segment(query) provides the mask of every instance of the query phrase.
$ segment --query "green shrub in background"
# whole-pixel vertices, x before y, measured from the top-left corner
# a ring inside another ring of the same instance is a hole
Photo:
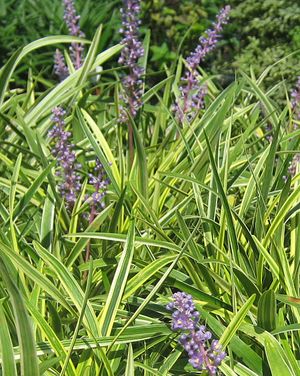
[[[230,23],[226,28],[223,40],[219,45],[217,51],[204,63],[204,68],[215,74],[222,74],[224,84],[232,82],[236,68],[247,72],[251,66],[255,75],[259,75],[265,68],[281,59],[286,58],[279,64],[273,67],[265,82],[266,87],[283,79],[287,80],[287,86],[289,90],[300,71],[299,54],[289,55],[300,48],[300,4],[291,0],[227,0],[144,0],[143,5],[143,29],[151,29],[150,69],[156,71],[162,67],[164,63],[169,63],[175,58],[175,53],[184,37],[185,39],[181,49],[183,55],[194,47],[199,36],[208,26],[220,7],[229,3],[233,9]],[[46,35],[66,33],[62,19],[62,9],[60,0],[0,0],[0,61],[5,61],[10,54],[17,48],[29,42]],[[107,24],[101,42],[102,48],[112,45],[117,42],[119,37],[118,32],[120,21],[118,12],[121,2],[104,0],[76,0],[76,6],[81,15],[81,26],[89,39],[92,35],[100,22]],[[34,66],[43,64],[47,66],[54,52],[48,48],[48,55],[37,55],[34,60]],[[281,92],[274,95],[284,98],[285,93]]]
[[[182,52],[190,51],[197,43],[199,37],[208,27],[221,6],[222,0],[203,1],[191,0],[149,0],[144,2],[144,18],[148,26],[152,32],[152,61],[158,61],[161,65],[166,62],[171,61],[174,57],[174,53],[182,41],[182,39],[188,31],[185,42],[182,47]]]
[[[299,53],[288,56],[300,48],[300,3],[290,0],[230,0],[200,1],[190,0],[182,1],[152,0],[145,2],[146,19],[153,32],[152,60],[157,61],[161,64],[173,58],[172,51],[175,51],[184,35],[189,30],[182,49],[183,54],[195,46],[197,38],[207,27],[219,7],[228,4],[232,6],[231,20],[225,31],[224,37],[216,52],[206,61],[205,68],[209,68],[215,74],[222,73],[226,81],[232,82],[236,68],[247,72],[251,66],[256,77],[265,69],[279,60],[284,59],[281,63],[273,67],[265,82],[266,87],[283,79],[287,80],[288,89],[294,84],[296,77],[300,72]],[[275,94],[284,97],[284,90],[283,92]]]
[[[15,49],[35,40],[42,37],[67,33],[66,27],[63,21],[63,8],[60,0],[0,0],[0,61],[5,60]],[[113,35],[108,35],[109,31],[119,26],[119,21],[117,26],[113,26],[116,20],[119,19],[119,6],[121,2],[117,0],[110,1],[106,0],[94,1],[96,0],[76,0],[76,9],[80,12],[81,18],[80,23],[87,37],[90,38],[94,35],[95,30],[99,25],[99,23],[105,23],[107,27],[102,43]]]
[[[213,63],[213,71],[216,72],[221,68],[234,70],[239,69],[243,71],[249,71],[250,65],[257,76],[270,65],[282,59],[283,61],[273,67],[265,82],[266,87],[283,80],[287,80],[288,89],[292,86],[296,80],[296,76],[300,74],[299,53],[288,56],[300,48],[300,3],[290,0],[230,0],[233,10],[231,16],[231,23],[227,26],[226,45],[226,62],[220,55]],[[285,94],[283,90],[281,93],[275,93],[284,98]]]
[[[189,44],[196,41],[198,37],[208,26],[222,4],[222,0],[205,1],[191,0],[145,0],[143,4],[143,26],[152,30],[152,47],[167,46],[169,52],[175,50],[187,30],[191,27],[191,32],[184,50],[190,50]],[[63,11],[60,0],[0,0],[0,38],[1,58],[2,62],[15,48],[44,36],[52,34],[59,34],[66,31],[62,20]],[[87,36],[91,37],[100,22],[107,24],[112,18],[113,30],[118,31],[119,21],[118,11],[121,4],[120,0],[111,1],[105,0],[76,0],[76,6],[81,15],[81,25]]]

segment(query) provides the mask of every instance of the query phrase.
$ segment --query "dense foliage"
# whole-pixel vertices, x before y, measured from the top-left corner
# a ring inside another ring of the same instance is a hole
[[[257,1],[249,0],[244,1],[234,0],[230,2],[233,8],[231,25],[228,29],[228,35],[230,42],[230,52],[227,52],[228,61],[224,62],[221,57],[216,63],[219,69],[224,65],[228,69],[237,68],[248,72],[250,65],[256,77],[263,72],[263,70],[281,60],[281,62],[273,67],[271,73],[264,83],[268,88],[281,80],[285,80],[288,88],[292,87],[296,77],[300,72],[299,59],[300,37],[300,4],[294,1],[286,0]],[[281,94],[277,93],[277,98],[285,99],[285,93]]]
[[[131,0],[136,10],[129,16],[123,12],[123,36],[116,34],[110,21],[92,30],[92,21],[85,31],[83,19],[80,26],[87,39],[64,35],[49,36],[35,41],[16,51],[0,70],[0,371],[5,376],[74,375],[157,375],[161,376],[206,374],[201,370],[204,363],[210,376],[216,371],[227,376],[296,376],[300,374],[299,310],[300,244],[300,160],[299,153],[300,81],[284,102],[274,100],[274,92],[285,91],[285,84],[279,81],[265,91],[264,86],[270,72],[268,68],[259,76],[237,73],[235,79],[222,90],[216,77],[207,76],[197,65],[206,55],[213,54],[229,9],[225,8],[207,34],[183,56],[177,50],[169,63],[161,67],[161,80],[153,86],[149,33],[140,34],[138,28],[139,0]],[[66,78],[55,74],[53,56],[56,49],[61,49]],[[71,31],[78,18],[65,17],[69,27],[63,26],[63,13],[60,7],[61,30]],[[112,35],[123,43],[110,46],[107,36]],[[82,52],[81,43],[86,48],[77,70],[76,54]],[[97,13],[91,12],[84,15],[96,23]],[[63,0],[70,7],[71,0]]]

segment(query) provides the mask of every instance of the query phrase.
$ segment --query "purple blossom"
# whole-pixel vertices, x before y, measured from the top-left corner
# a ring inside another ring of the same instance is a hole
[[[183,292],[178,292],[173,295],[173,302],[169,303],[166,308],[173,311],[172,318],[172,329],[176,331],[181,330],[185,332],[179,336],[179,342],[183,347],[187,353],[189,358],[189,362],[196,370],[206,370],[211,376],[217,374],[218,367],[226,355],[221,346],[218,340],[214,340],[210,341],[212,337],[212,333],[203,325],[199,325],[199,313],[196,309],[191,296]]]
[[[79,23],[80,17],[76,12],[75,6],[73,0],[63,0],[64,8],[64,19],[67,25],[69,32],[71,36],[80,37],[85,37],[84,33],[80,29]],[[73,42],[70,48],[71,55],[71,59],[74,65],[75,69],[79,69],[81,67],[83,60],[82,54],[83,52],[83,44],[79,43]]]
[[[220,36],[223,26],[227,23],[230,10],[230,6],[225,6],[219,13],[216,20],[213,24],[213,28],[206,31],[206,37],[201,36],[199,40],[200,42],[196,48],[186,60],[187,67],[181,80],[181,86],[179,87],[181,94],[179,100],[175,106],[176,113],[180,121],[183,121],[185,115],[189,121],[193,120],[198,111],[204,106],[204,98],[207,93],[207,86],[199,84],[200,77],[197,69],[200,64],[205,58],[207,54],[215,48]]]
[[[131,116],[133,117],[137,116],[137,112],[142,105],[142,76],[144,73],[144,69],[138,65],[138,59],[144,55],[144,50],[141,41],[139,41],[139,29],[140,21],[138,18],[140,11],[140,0],[123,0],[123,8],[121,9],[122,21],[122,27],[119,32],[124,36],[121,42],[124,46],[119,59],[119,63],[128,67],[129,71],[128,75],[124,77],[122,81],[124,90],[123,94],[121,95],[121,99],[124,105],[120,107],[120,122],[125,123],[129,120],[124,106],[126,106]]]
[[[54,70],[55,74],[59,77],[60,81],[62,81],[69,75],[69,71],[65,63],[64,57],[60,50],[58,49],[57,48],[54,57]]]
[[[67,113],[60,107],[57,107],[52,110],[53,115],[51,119],[54,124],[48,135],[52,140],[53,146],[51,150],[52,155],[57,158],[59,169],[56,174],[56,175],[60,177],[61,181],[58,186],[59,192],[65,200],[68,209],[71,211],[76,200],[77,193],[81,190],[80,176],[75,170],[81,167],[76,162],[75,152],[73,151],[74,145],[70,143],[69,139],[71,135],[71,133],[65,130],[65,123],[64,119]]]

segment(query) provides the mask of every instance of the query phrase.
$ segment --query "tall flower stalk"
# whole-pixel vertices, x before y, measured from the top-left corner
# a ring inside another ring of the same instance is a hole
[[[53,127],[48,134],[51,140],[51,153],[57,160],[58,167],[56,174],[60,179],[58,190],[62,197],[65,201],[68,211],[72,211],[78,195],[81,189],[81,178],[77,170],[82,166],[76,162],[76,156],[74,150],[74,145],[70,142],[71,132],[67,131],[65,121],[66,111],[61,107],[57,107],[52,110],[53,115],[51,119],[53,123]],[[89,174],[89,182],[93,187],[93,191],[91,195],[87,195],[86,199],[88,200],[90,208],[89,213],[87,214],[89,225],[93,222],[96,216],[105,206],[105,202],[104,201],[108,186],[110,182],[102,165],[98,159],[96,159],[95,166],[92,173]],[[88,261],[90,257],[90,242],[88,242],[86,252],[86,261]],[[86,277],[86,272],[83,276]]]
[[[219,13],[213,25],[212,29],[208,29],[205,33],[206,36],[201,36],[198,42],[200,42],[194,51],[190,54],[186,60],[187,66],[183,76],[181,79],[181,85],[179,89],[181,93],[179,100],[176,105],[175,108],[177,115],[180,121],[183,121],[184,117],[187,117],[187,120],[191,121],[197,113],[204,105],[204,98],[207,93],[207,89],[205,85],[200,85],[200,76],[198,72],[198,68],[202,61],[204,61],[207,54],[213,50],[221,36],[222,31],[224,26],[228,21],[230,6],[225,6]]]
[[[73,0],[63,0],[64,12],[64,19],[66,24],[68,28],[69,34],[76,37],[84,37],[85,35],[81,30],[79,24],[80,16],[76,12],[75,5]],[[60,50],[57,49],[54,56],[54,71],[61,81],[65,79],[69,75],[69,71],[64,58]],[[81,67],[83,60],[83,50],[84,48],[82,43],[72,42],[70,49],[70,57],[75,69],[79,69]]]
[[[143,82],[142,77],[144,73],[144,69],[138,64],[138,60],[144,55],[144,50],[141,42],[139,39],[139,30],[140,22],[139,18],[140,8],[140,0],[123,0],[123,8],[121,9],[122,21],[122,27],[120,31],[123,36],[123,38],[121,42],[124,46],[119,59],[119,63],[126,66],[130,72],[122,79],[123,91],[120,99],[123,104],[120,107],[120,114],[119,121],[122,123],[127,123],[129,128],[129,149],[131,164],[133,160],[133,130],[128,117],[128,112],[132,118],[135,118],[142,104],[142,96]]]
[[[173,295],[173,301],[166,306],[168,310],[173,311],[172,316],[172,330],[184,332],[179,336],[179,342],[184,348],[188,354],[190,364],[197,370],[206,370],[210,376],[216,375],[220,364],[226,355],[221,346],[218,340],[214,340],[210,341],[212,337],[212,333],[203,325],[199,324],[200,315],[196,308],[191,295],[189,295],[183,292],[178,292]]]
[[[63,0],[64,8],[64,19],[67,25],[69,32],[71,36],[80,37],[84,37],[85,35],[81,30],[79,24],[80,16],[76,12],[75,5],[73,0]],[[81,43],[73,42],[70,47],[71,59],[74,65],[75,69],[79,69],[81,67],[83,60],[83,44]]]
[[[52,145],[51,151],[52,155],[57,158],[58,166],[59,168],[55,174],[60,177],[61,181],[58,186],[58,189],[61,195],[65,199],[67,209],[71,211],[77,198],[77,195],[81,188],[80,175],[75,171],[81,166],[76,162],[76,158],[74,150],[74,145],[70,142],[71,132],[67,131],[65,121],[66,112],[61,107],[55,107],[52,112],[52,121],[54,124],[48,135],[52,141],[53,147]]]

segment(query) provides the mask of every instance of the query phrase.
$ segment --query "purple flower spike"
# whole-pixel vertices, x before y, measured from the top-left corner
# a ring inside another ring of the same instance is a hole
[[[59,77],[60,81],[62,81],[69,75],[69,71],[65,63],[64,57],[59,49],[56,49],[56,51],[54,57],[54,70],[55,74]]]
[[[129,74],[123,78],[122,82],[123,84],[124,92],[120,98],[125,105],[120,107],[120,122],[125,123],[128,121],[128,117],[124,107],[125,106],[133,118],[136,116],[139,109],[142,105],[142,76],[144,73],[144,69],[138,65],[138,59],[144,55],[144,50],[141,41],[139,41],[139,29],[140,21],[138,18],[140,11],[140,0],[123,0],[123,8],[121,9],[122,21],[122,27],[119,32],[123,35],[123,39],[121,42],[124,46],[119,59],[119,63],[128,67],[129,69]]]
[[[175,108],[176,113],[179,120],[182,121],[186,115],[188,121],[192,121],[198,112],[204,105],[204,98],[207,93],[207,87],[199,84],[199,75],[197,69],[201,62],[205,59],[206,55],[214,49],[220,37],[223,26],[227,23],[230,10],[230,6],[225,6],[220,12],[217,17],[216,22],[213,23],[213,28],[206,31],[206,37],[200,37],[199,44],[186,60],[187,64],[187,68],[181,80],[180,90],[181,94],[178,102],[176,103]]]
[[[60,193],[65,200],[67,208],[70,210],[73,208],[77,195],[81,188],[80,177],[76,170],[81,167],[76,162],[75,152],[71,149],[75,146],[68,141],[72,133],[65,131],[65,123],[64,119],[67,113],[60,107],[57,107],[52,110],[53,115],[52,120],[54,124],[48,135],[53,140],[53,146],[51,150],[52,155],[57,158],[59,169],[56,174],[61,178],[61,182],[58,187]]]
[[[166,306],[167,309],[174,311],[172,315],[172,328],[174,331],[181,330],[185,332],[179,336],[179,342],[183,347],[187,353],[189,358],[189,362],[196,370],[206,370],[210,376],[217,375],[218,367],[226,356],[218,340],[214,340],[210,341],[212,337],[212,333],[206,329],[206,326],[199,324],[199,313],[196,309],[191,296],[183,292],[178,292],[173,295],[173,301]]]
[[[300,120],[300,76],[299,76],[295,87],[291,92],[291,105],[293,114],[296,120]],[[288,170],[288,174],[292,177],[296,175],[297,171],[298,168],[297,168],[300,161],[300,154],[298,153],[299,154],[295,154],[293,158],[289,164]],[[293,125],[293,130],[297,130],[299,127],[295,122]]]
[[[67,25],[69,32],[71,36],[82,37],[86,36],[84,34],[80,29],[79,23],[80,17],[76,12],[75,6],[73,0],[63,0],[64,8],[65,8],[64,13],[64,19]],[[83,44],[79,43],[72,43],[70,49],[71,55],[71,59],[74,65],[75,69],[79,69],[81,67],[83,60],[82,53],[83,55]]]

